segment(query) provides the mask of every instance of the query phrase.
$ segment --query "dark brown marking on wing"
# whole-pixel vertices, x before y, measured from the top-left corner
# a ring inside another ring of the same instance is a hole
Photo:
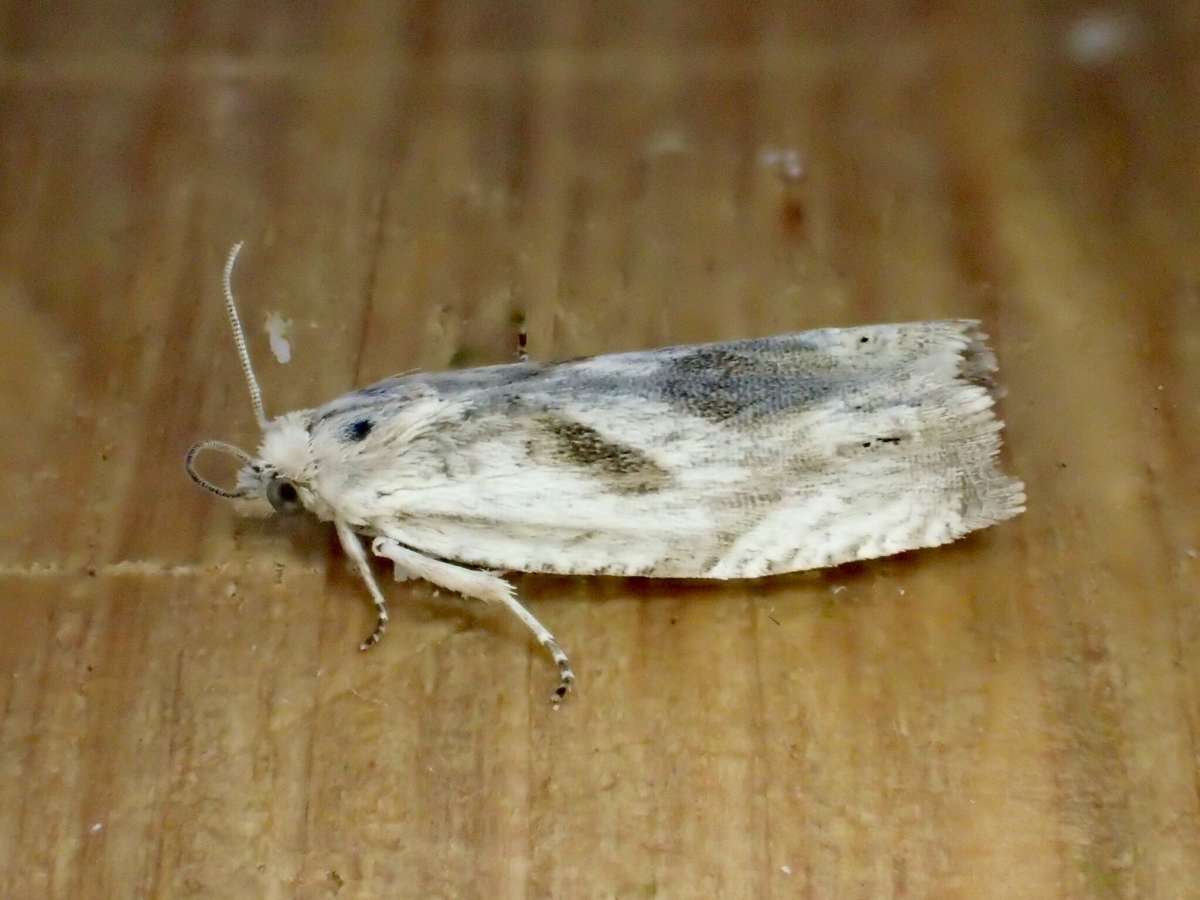
[[[589,474],[603,478],[614,489],[622,493],[645,493],[660,490],[670,481],[670,474],[642,451],[609,439],[590,426],[554,415],[541,415],[535,420],[541,432],[549,438],[548,446],[544,446],[536,439],[530,442],[529,453],[535,457],[547,450],[557,459],[587,470]]]

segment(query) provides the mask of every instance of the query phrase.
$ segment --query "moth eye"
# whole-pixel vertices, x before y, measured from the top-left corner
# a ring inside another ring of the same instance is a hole
[[[300,512],[303,508],[297,489],[293,483],[286,479],[274,478],[267,484],[267,499],[275,510],[281,514],[290,514]]]

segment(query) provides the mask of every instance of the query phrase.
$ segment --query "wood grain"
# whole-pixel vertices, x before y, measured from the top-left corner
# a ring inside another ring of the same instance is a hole
[[[7,897],[1186,898],[1200,886],[1200,169],[1200,9],[1192,3],[470,3],[0,4],[0,411],[0,895]],[[201,436],[254,444],[253,421],[219,306],[220,261],[234,239],[248,241],[237,280],[270,411],[306,406],[393,371],[506,361],[522,320],[535,356],[550,358],[835,325],[949,316],[983,318],[1002,360],[1009,467],[1028,482],[1029,513],[950,547],[822,572],[728,585],[521,576],[519,590],[573,652],[580,693],[556,713],[544,702],[554,677],[542,656],[504,616],[412,584],[392,585],[394,628],[375,652],[358,654],[372,611],[329,532],[315,523],[242,521],[183,477],[182,452]],[[274,362],[262,328],[270,311],[292,320],[292,362]]]

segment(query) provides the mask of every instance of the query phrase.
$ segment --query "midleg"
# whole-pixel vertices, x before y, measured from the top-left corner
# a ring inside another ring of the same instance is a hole
[[[408,548],[389,538],[377,537],[372,541],[372,553],[391,560],[403,577],[419,577],[446,589],[487,602],[498,602],[507,607],[533,634],[538,641],[551,655],[559,671],[560,682],[552,698],[557,703],[570,692],[575,677],[566,654],[548,629],[520,603],[511,584],[502,578],[489,572],[471,569],[429,557]]]

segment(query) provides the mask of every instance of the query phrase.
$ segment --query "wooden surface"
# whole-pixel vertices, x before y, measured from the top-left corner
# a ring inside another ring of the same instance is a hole
[[[1200,7],[1195,3],[907,4],[459,3],[4,4],[0,14],[0,411],[0,895],[7,898],[1200,897],[1200,404]],[[835,325],[944,316],[982,317],[1001,357],[1009,468],[1028,482],[1028,514],[950,547],[818,573],[729,585],[520,576],[519,590],[574,654],[579,693],[556,713],[545,700],[555,678],[541,653],[503,616],[412,584],[390,585],[394,627],[376,651],[358,654],[372,611],[327,527],[243,520],[186,481],[180,457],[201,436],[254,445],[254,425],[219,304],[219,267],[230,243],[245,238],[238,288],[271,411],[315,404],[386,373],[507,361],[522,316],[534,355],[550,358]],[[275,362],[262,327],[272,311],[292,321],[290,364]]]

